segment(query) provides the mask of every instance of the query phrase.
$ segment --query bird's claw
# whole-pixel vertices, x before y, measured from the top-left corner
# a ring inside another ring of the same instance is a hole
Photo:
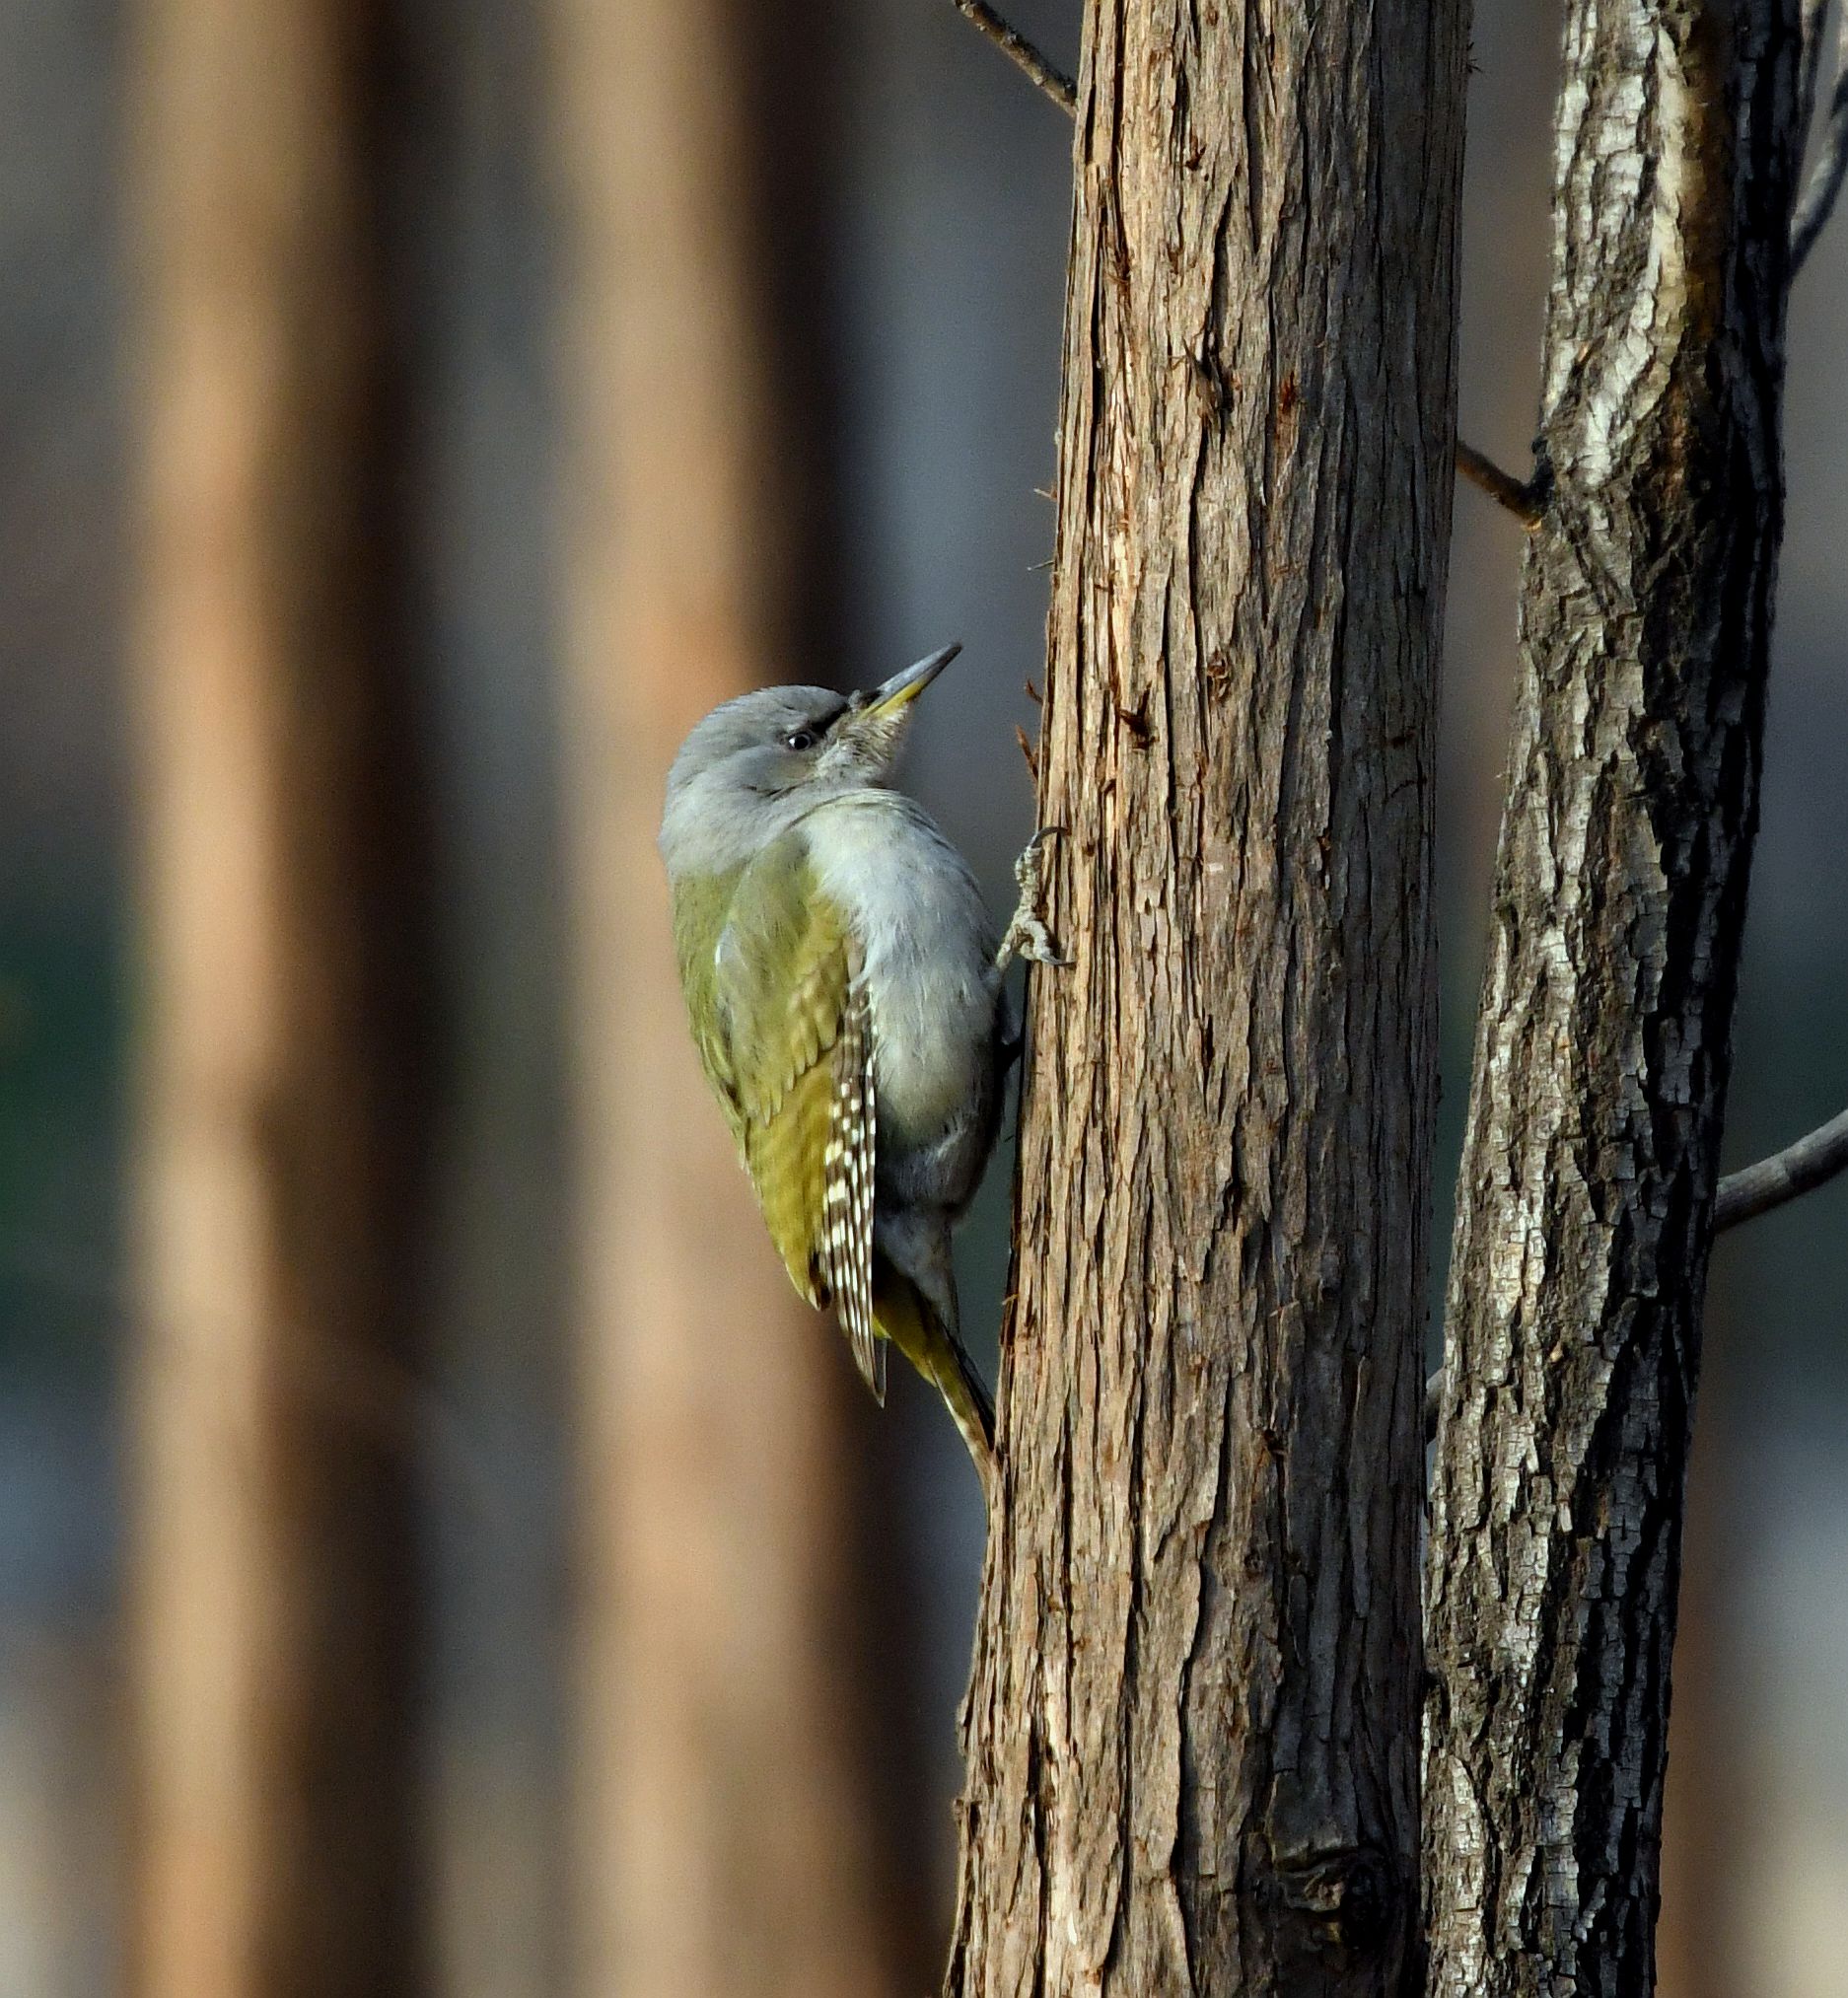
[[[1035,832],[1016,862],[1014,873],[1021,895],[996,955],[997,967],[1004,969],[1014,959],[1068,969],[1073,962],[1061,955],[1038,909],[1043,891],[1042,856],[1046,841],[1063,830],[1060,826],[1043,826]]]

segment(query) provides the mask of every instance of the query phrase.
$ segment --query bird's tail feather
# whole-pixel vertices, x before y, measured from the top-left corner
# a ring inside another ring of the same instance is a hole
[[[939,1389],[986,1484],[993,1470],[995,1418],[990,1394],[971,1359],[915,1285],[882,1256],[875,1256],[873,1313],[877,1331],[897,1346],[920,1375]]]

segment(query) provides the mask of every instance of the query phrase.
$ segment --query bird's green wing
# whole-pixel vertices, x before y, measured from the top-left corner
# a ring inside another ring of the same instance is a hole
[[[872,1324],[872,1248],[876,1134],[872,1032],[856,948],[844,921],[817,892],[798,834],[777,840],[743,871],[712,953],[711,1050],[701,1049],[727,1109],[770,1235],[798,1290],[817,1307],[835,1302],[858,1368],[878,1398],[884,1399],[884,1348]]]

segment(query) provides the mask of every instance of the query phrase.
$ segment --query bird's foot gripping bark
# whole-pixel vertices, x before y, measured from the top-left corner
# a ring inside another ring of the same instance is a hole
[[[996,955],[997,967],[1004,969],[1014,959],[1065,968],[1073,962],[1061,955],[1038,910],[1043,891],[1042,873],[1044,844],[1063,828],[1048,825],[1036,831],[1015,864],[1015,876],[1021,895]]]

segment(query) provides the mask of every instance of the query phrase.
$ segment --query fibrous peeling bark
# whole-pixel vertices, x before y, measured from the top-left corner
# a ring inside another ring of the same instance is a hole
[[[1036,974],[1021,1140],[1020,1255],[1002,1386],[1003,1454],[967,1723],[968,1779],[952,1989],[962,1994],[1384,1992],[1414,1959],[1422,1283],[1435,1051],[1430,908],[1434,668],[1452,491],[1453,274],[1465,24],[1458,6],[1091,4],[1084,36],[1040,815],[1056,824],[1054,927],[1075,967]]]
[[[1521,673],[1459,1197],[1428,1580],[1425,1836],[1433,1993],[1634,1996],[1649,1991],[1682,1493],[1759,764],[1760,722],[1782,496],[1778,423],[1798,61],[1792,0],[1575,0],[1569,11],[1555,177],[1556,255],[1546,333],[1540,447],[1550,497],[1526,558],[1521,613]]]

